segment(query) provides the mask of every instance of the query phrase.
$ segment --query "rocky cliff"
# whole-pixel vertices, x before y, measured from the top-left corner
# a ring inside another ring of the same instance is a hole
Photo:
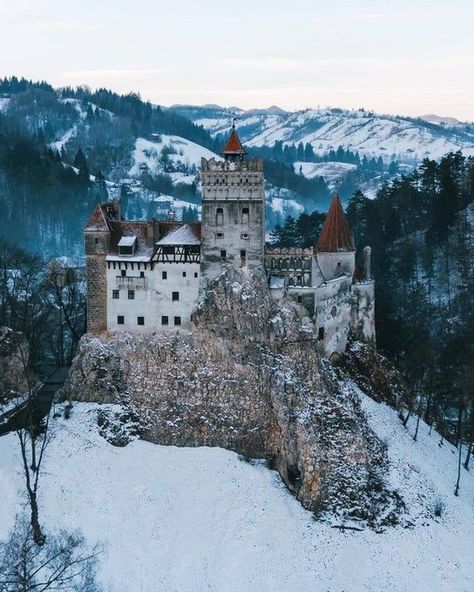
[[[308,319],[300,318],[297,308],[290,302],[277,306],[269,295],[264,274],[254,270],[229,268],[211,286],[195,317],[195,327],[191,334],[125,335],[84,336],[68,380],[62,392],[63,396],[78,400],[109,402],[125,400],[140,418],[143,438],[159,444],[185,446],[219,446],[233,450],[247,457],[267,459],[279,472],[288,487],[307,508],[319,513],[326,512],[362,519],[374,525],[396,522],[403,504],[396,493],[389,491],[382,478],[388,461],[385,448],[369,428],[358,398],[349,385],[338,380],[332,367],[318,355],[314,328]]]

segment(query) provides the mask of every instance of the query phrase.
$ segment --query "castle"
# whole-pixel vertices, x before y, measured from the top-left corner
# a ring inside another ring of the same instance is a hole
[[[374,303],[374,284],[370,274],[370,247],[364,247],[362,269],[356,270],[355,260],[356,250],[347,225],[339,197],[334,195],[319,239],[313,248],[265,248],[265,202],[263,160],[247,158],[234,125],[223,150],[223,160],[201,158],[202,223],[176,222],[171,215],[167,221],[128,221],[121,219],[120,201],[98,204],[84,228],[87,282],[87,324],[89,333],[98,333],[105,330],[138,333],[162,331],[190,330],[192,323],[192,315],[206,286],[229,264],[244,266],[265,266],[271,295],[276,301],[291,297],[315,322],[320,351],[332,360],[345,350],[349,334],[364,341],[375,342]]]

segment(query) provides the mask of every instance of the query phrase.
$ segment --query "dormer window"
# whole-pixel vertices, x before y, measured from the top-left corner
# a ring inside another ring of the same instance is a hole
[[[137,236],[122,236],[118,244],[119,251],[119,255],[126,256],[131,256],[135,254],[137,245]]]

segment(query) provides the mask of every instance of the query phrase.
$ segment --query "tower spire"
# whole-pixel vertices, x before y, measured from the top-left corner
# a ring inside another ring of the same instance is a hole
[[[226,160],[236,160],[237,158],[242,159],[245,154],[245,151],[236,130],[236,119],[234,116],[232,123],[231,131],[229,136],[227,140],[222,153]]]
[[[338,193],[334,193],[329,209],[327,217],[324,224],[316,247],[316,251],[321,253],[340,252],[348,252],[355,251],[354,243],[346,221],[342,205]]]

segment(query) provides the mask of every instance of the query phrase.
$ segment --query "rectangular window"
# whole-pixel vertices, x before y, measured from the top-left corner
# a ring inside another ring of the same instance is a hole
[[[240,256],[242,260],[245,260],[246,258],[246,250],[241,250],[240,252]]]
[[[225,261],[227,257],[227,255],[226,250],[221,250],[220,252],[221,260]]]
[[[224,238],[224,234],[222,233],[216,233],[216,238],[218,239],[222,239]]]
[[[165,280],[167,279],[167,271],[162,271],[162,279]]]
[[[174,325],[176,326],[180,326],[181,324],[181,317],[179,316],[175,316],[174,319]]]
[[[182,274],[183,277],[186,277],[187,273],[186,275],[186,271],[183,271]]]
[[[318,340],[324,340],[325,336],[325,331],[324,327],[319,327],[318,332]]]
[[[121,277],[126,277],[126,270],[121,270]]]
[[[145,324],[145,320],[143,316],[138,316],[137,319],[137,325],[143,326]]]
[[[179,292],[172,292],[172,301],[179,301]]]
[[[194,272],[194,277],[197,278],[198,278],[198,272]]]
[[[300,295],[297,296],[297,301],[298,303],[302,303],[302,296]]]
[[[164,316],[162,317],[161,318],[161,324],[163,325],[167,325],[168,323],[168,317]]]
[[[135,290],[128,290],[128,299],[132,300],[135,299]]]
[[[113,299],[119,299],[119,290],[114,290],[113,289],[112,294]]]
[[[140,277],[145,277],[145,274],[142,270],[140,273]]]
[[[118,315],[117,318],[117,324],[119,325],[123,325],[124,323],[124,316],[120,315]]]
[[[97,238],[95,238],[94,241],[96,245],[99,244],[99,239]]]
[[[249,234],[247,233],[241,233],[241,239],[246,240],[250,239],[249,238]]]

